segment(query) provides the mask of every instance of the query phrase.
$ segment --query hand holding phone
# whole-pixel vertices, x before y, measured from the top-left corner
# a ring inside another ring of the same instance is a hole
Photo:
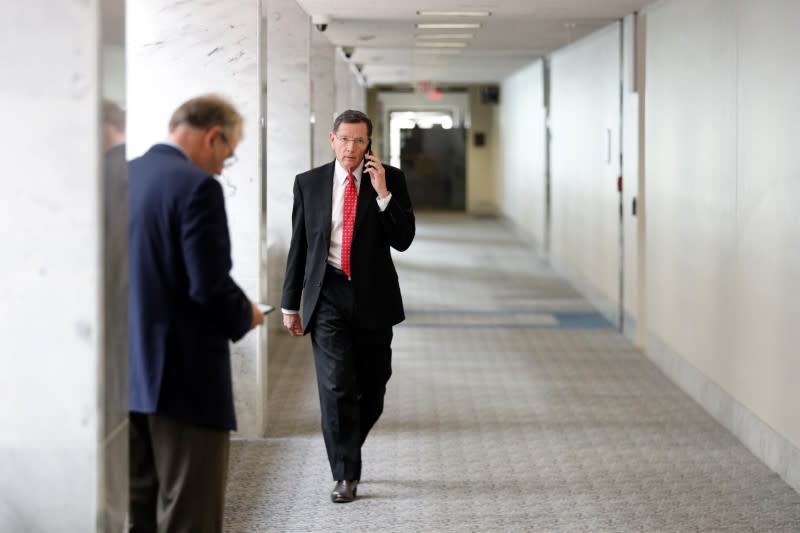
[[[379,198],[385,198],[388,194],[388,190],[386,185],[385,170],[378,158],[373,155],[372,149],[371,139],[367,146],[365,157],[364,172],[369,174],[372,186],[378,194]]]
[[[252,318],[251,325],[251,329],[263,324],[265,315],[273,311],[274,310],[274,306],[259,303],[251,302]]]

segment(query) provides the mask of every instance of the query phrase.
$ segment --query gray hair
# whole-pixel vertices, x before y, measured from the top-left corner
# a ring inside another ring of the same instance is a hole
[[[367,126],[367,134],[370,139],[372,136],[372,122],[368,116],[360,111],[354,110],[346,110],[336,117],[333,126],[333,134],[337,133],[339,126],[343,123],[348,123],[352,124],[359,123],[365,123]]]
[[[242,116],[231,103],[220,96],[213,94],[209,94],[193,98],[183,103],[173,114],[169,123],[169,132],[173,131],[179,126],[183,124],[199,129],[208,129],[219,125],[227,134],[231,135],[235,132],[240,131],[242,123]]]

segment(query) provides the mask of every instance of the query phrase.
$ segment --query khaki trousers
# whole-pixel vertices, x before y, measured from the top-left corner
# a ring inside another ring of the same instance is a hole
[[[220,533],[223,529],[223,516],[230,443],[229,432],[210,429],[188,424],[165,416],[130,413],[130,502],[129,515],[130,531],[137,533]]]

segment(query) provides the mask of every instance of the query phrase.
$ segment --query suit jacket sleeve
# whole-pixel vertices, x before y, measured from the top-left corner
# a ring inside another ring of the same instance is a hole
[[[220,326],[228,338],[235,341],[242,337],[249,331],[252,321],[252,309],[249,299],[232,279],[229,272],[232,267],[229,234],[222,190],[218,182],[209,176],[198,185],[187,200],[180,225],[182,249],[188,275],[190,300],[204,307]]]
[[[392,168],[390,173],[387,167],[387,186],[393,196],[386,208],[381,214],[380,219],[385,233],[391,246],[399,251],[405,251],[411,244],[415,235],[415,219],[405,180],[404,174],[398,169]]]
[[[292,234],[287,261],[286,274],[282,293],[281,308],[299,311],[305,276],[305,267],[307,251],[307,245],[303,198],[303,194],[298,178],[296,178],[293,191],[294,197],[292,213]]]

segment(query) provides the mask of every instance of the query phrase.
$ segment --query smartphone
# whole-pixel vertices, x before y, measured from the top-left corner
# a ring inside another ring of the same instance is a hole
[[[372,143],[371,138],[368,142],[366,150],[365,155],[372,155]],[[364,161],[364,169],[366,170],[369,161],[365,156]]]
[[[261,303],[257,303],[256,305],[263,314],[266,315],[270,313],[275,310],[274,306],[266,304]]]

